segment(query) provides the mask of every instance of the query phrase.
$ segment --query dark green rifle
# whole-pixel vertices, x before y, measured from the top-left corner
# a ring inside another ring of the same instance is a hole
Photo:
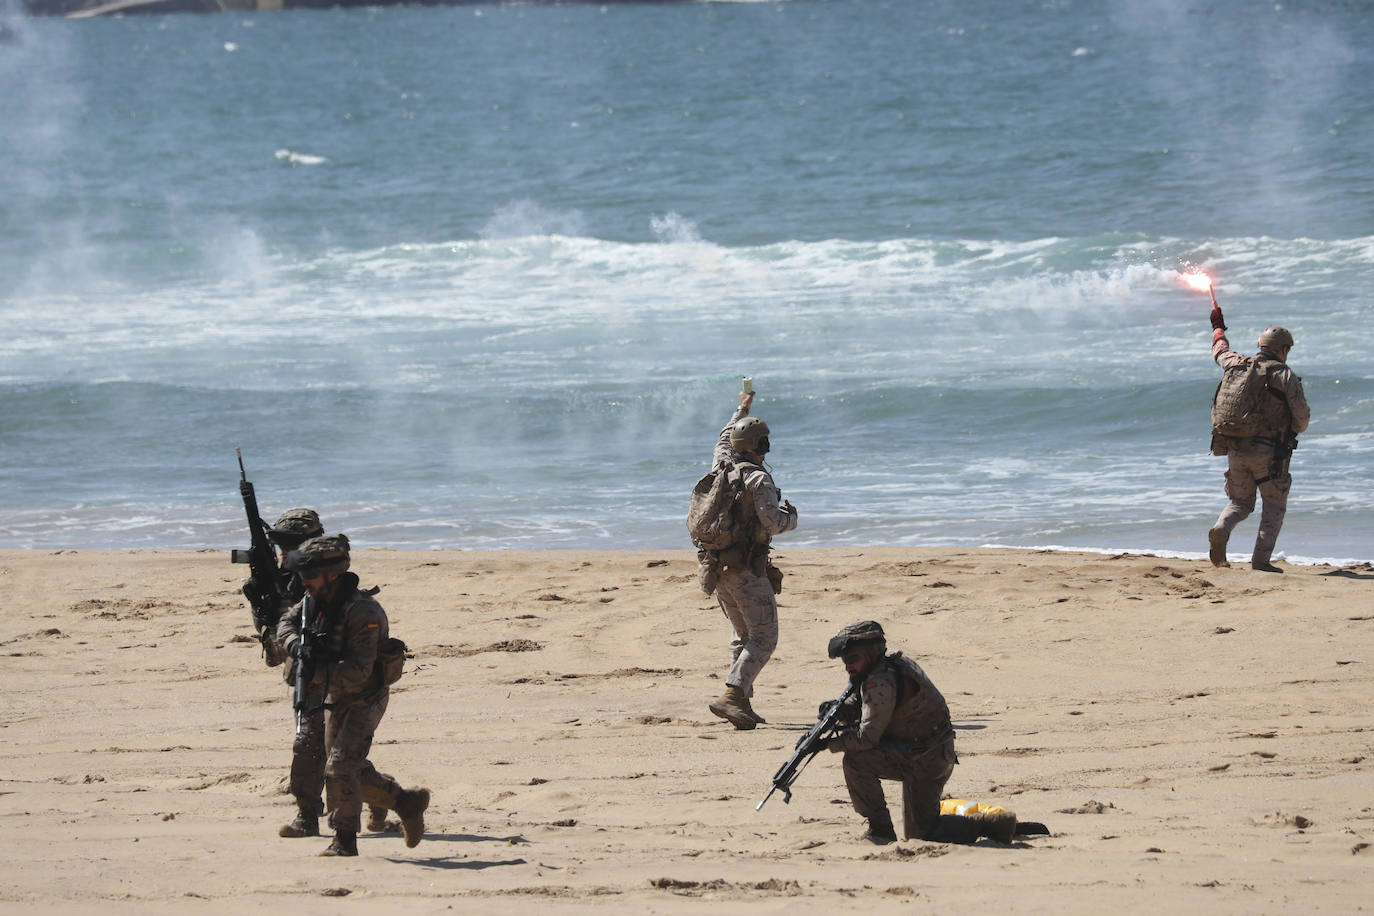
[[[250,577],[243,587],[243,591],[250,604],[255,629],[261,642],[272,637],[279,617],[282,597],[278,589],[280,573],[276,554],[267,535],[268,527],[260,515],[253,484],[247,480],[240,449],[235,449],[241,473],[240,489],[250,533],[251,545],[247,550],[231,550],[231,562],[249,564]]]
[[[299,641],[297,648],[294,676],[293,708],[296,712],[297,730],[299,734],[303,718],[311,712],[308,706],[308,694],[310,682],[314,679],[319,651],[317,640],[319,636],[314,629],[314,598],[307,593],[300,602],[301,613]]]

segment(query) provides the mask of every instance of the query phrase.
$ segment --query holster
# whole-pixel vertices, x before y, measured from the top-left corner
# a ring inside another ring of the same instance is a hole
[[[1268,469],[1267,476],[1256,481],[1256,485],[1261,485],[1270,481],[1283,479],[1289,472],[1292,454],[1297,442],[1295,437],[1289,434],[1282,440],[1275,443],[1272,457]]]
[[[782,585],[784,576],[783,572],[769,561],[765,561],[766,565],[766,574],[772,588],[773,593],[776,595],[782,593]]]

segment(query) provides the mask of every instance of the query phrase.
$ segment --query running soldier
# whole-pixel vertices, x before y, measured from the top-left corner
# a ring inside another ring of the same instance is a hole
[[[299,726],[294,744],[289,786],[296,799],[298,811],[314,811],[314,821],[298,817],[279,829],[278,835],[290,838],[318,836],[318,814],[323,811],[324,766],[325,762],[322,717],[317,716]],[[251,580],[244,584],[245,595],[269,593],[281,596],[276,616],[277,624],[305,594],[298,574],[285,566],[286,556],[305,541],[325,533],[317,511],[307,508],[297,508],[285,511],[267,531],[268,540],[280,554],[282,563],[274,589],[260,589]],[[273,668],[289,658],[277,637],[276,625],[263,634],[262,642],[266,664]],[[389,826],[386,820],[387,808],[369,804],[368,831],[381,833],[389,828],[399,831],[401,827],[393,821]]]
[[[300,807],[289,836],[318,835],[318,771],[323,782],[329,821],[336,834],[323,856],[356,856],[363,802],[397,811],[408,847],[415,847],[424,835],[423,815],[431,796],[427,789],[405,790],[391,777],[378,772],[368,759],[374,735],[389,703],[389,687],[378,665],[378,649],[389,637],[388,619],[372,590],[360,591],[358,577],[350,571],[349,539],[340,534],[309,539],[288,555],[287,566],[298,574],[307,598],[282,617],[278,633],[283,648],[298,664],[291,667],[293,675],[302,662],[314,669],[301,711],[292,769],[292,789]],[[310,758],[318,752],[326,759],[322,772],[313,768]]]

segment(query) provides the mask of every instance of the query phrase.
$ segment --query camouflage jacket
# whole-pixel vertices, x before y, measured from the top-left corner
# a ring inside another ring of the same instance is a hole
[[[898,652],[888,656],[869,673],[860,686],[859,722],[831,739],[827,746],[832,752],[874,749],[881,742],[905,741],[914,744],[928,742],[942,743],[942,736],[952,735],[949,709],[942,695],[917,663]]]
[[[754,528],[754,542],[765,545],[769,544],[773,536],[797,528],[798,519],[796,512],[788,512],[781,507],[781,494],[768,471],[750,461],[731,447],[730,434],[735,423],[746,415],[741,408],[736,410],[720,434],[713,453],[713,467],[725,462],[741,465],[746,469],[743,478],[745,487],[751,498],[758,524]]]
[[[265,628],[261,636],[264,658],[268,667],[275,667],[290,659],[279,638],[280,620],[291,613],[292,609],[305,594],[297,573],[287,570],[280,570],[276,582],[276,593],[281,596],[277,611],[276,625],[270,628]]]
[[[311,628],[323,634],[322,646],[327,663],[318,665],[311,683],[312,691],[326,692],[326,701],[334,705],[346,704],[363,695],[385,688],[376,675],[375,670],[379,643],[389,637],[389,623],[384,610],[371,594],[358,590],[358,577],[352,573],[345,573],[339,595],[328,607],[319,602],[316,620],[310,622]],[[290,653],[293,645],[301,639],[302,614],[300,603],[283,615],[278,628],[278,638],[284,650]],[[288,667],[288,681],[294,683],[294,664]]]
[[[1218,437],[1222,441],[1214,443],[1213,454],[1224,454],[1233,449],[1239,452],[1272,451],[1276,442],[1290,430],[1295,435],[1304,433],[1310,421],[1310,411],[1300,377],[1269,348],[1261,347],[1254,358],[1260,361],[1260,371],[1265,377],[1266,386],[1275,396],[1264,399],[1265,426],[1269,429],[1268,435],[1242,439]],[[1231,349],[1224,333],[1215,339],[1212,345],[1212,357],[1224,371],[1243,362],[1248,357]]]

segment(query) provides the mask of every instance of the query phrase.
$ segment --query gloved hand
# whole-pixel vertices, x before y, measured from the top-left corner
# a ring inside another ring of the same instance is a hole
[[[1210,316],[1211,326],[1215,329],[1225,331],[1226,327],[1224,322],[1222,310],[1219,305],[1215,305],[1211,311]]]
[[[797,514],[797,509],[790,502],[790,500],[784,500],[781,508],[788,514],[794,515]]]

